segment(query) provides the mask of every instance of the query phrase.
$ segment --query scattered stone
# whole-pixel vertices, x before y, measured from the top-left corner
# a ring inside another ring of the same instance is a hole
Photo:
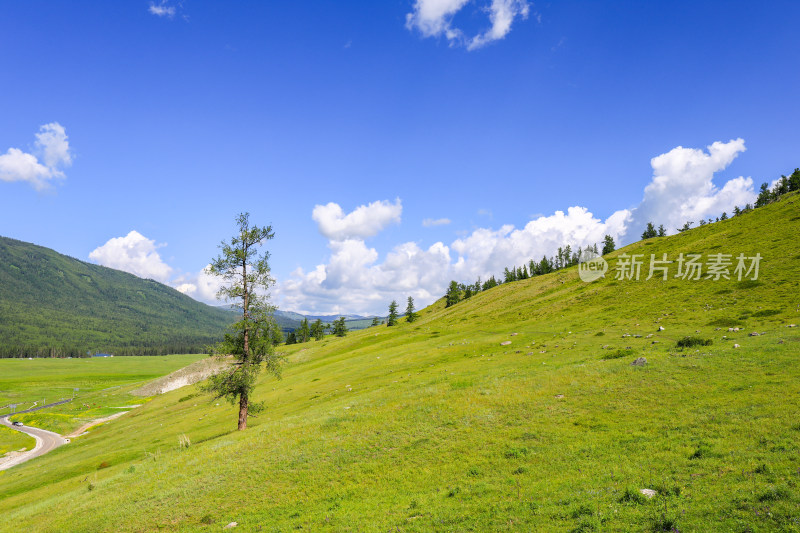
[[[238,526],[238,523],[234,521],[235,522],[231,522],[222,528],[225,530],[234,528]]]
[[[714,329],[716,330],[714,331],[718,331],[722,329],[718,327]]]
[[[761,335],[757,332],[752,332],[748,335],[752,337],[753,337]]]
[[[529,353],[525,354],[529,356],[534,354],[534,352],[527,352]]]
[[[633,335],[634,338],[642,338],[642,335]]]
[[[793,328],[798,327],[795,325],[797,324],[791,324],[786,327]]]
[[[518,351],[514,352],[518,354],[521,353],[521,350],[517,350]]]
[[[564,395],[562,394],[558,394],[554,396],[556,397],[554,398],[560,399],[564,398]]]
[[[649,499],[652,499],[657,493],[658,492],[652,489],[640,489],[640,493]]]
[[[515,332],[510,334],[512,335],[510,336],[516,336],[519,334]]]
[[[501,346],[504,346],[512,344],[512,342],[510,341],[505,341],[500,343]]]
[[[666,329],[663,326],[659,326],[658,331],[663,331]]]
[[[732,347],[736,348],[740,348],[740,345],[738,344],[734,344],[734,346]]]
[[[781,338],[778,342],[778,344],[784,344],[784,340],[782,339]]]
[[[651,334],[649,334],[645,337],[648,338],[652,338],[653,336],[652,332]]]
[[[643,357],[639,357],[631,363],[631,366],[643,366],[647,364],[647,360]]]

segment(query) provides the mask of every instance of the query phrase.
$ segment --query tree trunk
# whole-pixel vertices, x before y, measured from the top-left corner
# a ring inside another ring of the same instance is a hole
[[[248,403],[248,395],[244,394],[240,396],[239,411],[238,430],[242,430],[246,429],[247,425]]]

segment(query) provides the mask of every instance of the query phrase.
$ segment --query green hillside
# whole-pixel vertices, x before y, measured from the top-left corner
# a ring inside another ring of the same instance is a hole
[[[0,236],[0,356],[38,355],[75,356],[84,355],[88,351],[105,351],[122,355],[199,352],[207,344],[218,341],[225,328],[232,320],[230,312],[202,304],[158,282],[142,279],[127,273],[73,259],[46,248]]]
[[[45,456],[0,474],[0,531],[13,531],[22,523],[30,531],[217,531],[234,521],[240,531],[800,531],[800,364],[800,330],[789,326],[800,323],[800,196],[790,193],[777,202],[733,218],[669,237],[646,239],[610,254],[607,276],[591,283],[580,281],[576,268],[502,285],[445,309],[443,300],[422,311],[416,323],[377,327],[288,348],[283,381],[264,376],[253,400],[266,402],[267,409],[242,432],[235,431],[237,408],[186,388],[167,394]],[[633,254],[664,255],[676,262],[680,254],[727,254],[746,257],[761,256],[758,279],[680,279],[674,262],[668,279],[634,279],[614,279],[620,261]],[[677,344],[689,335],[701,343],[681,349]],[[641,488],[657,491],[652,500],[640,493]],[[648,360],[642,367],[630,365],[639,356]]]

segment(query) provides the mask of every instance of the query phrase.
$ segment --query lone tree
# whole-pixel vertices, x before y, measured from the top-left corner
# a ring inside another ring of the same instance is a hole
[[[405,310],[406,321],[410,323],[417,319],[419,314],[415,312],[415,308],[413,299],[410,295],[408,298],[406,312]]]
[[[394,299],[389,306],[389,314],[387,320],[387,326],[392,326],[396,325],[398,318],[398,311],[397,313],[398,305]]]
[[[221,254],[211,262],[207,272],[223,279],[225,284],[217,292],[217,298],[231,302],[242,311],[241,319],[231,326],[221,342],[211,348],[211,354],[221,358],[233,356],[235,363],[224,370],[210,377],[204,389],[215,394],[216,398],[225,398],[233,404],[239,400],[238,430],[246,429],[248,413],[256,413],[264,409],[263,402],[251,403],[250,397],[255,387],[256,380],[263,363],[269,372],[280,378],[280,357],[275,354],[272,333],[277,327],[272,316],[273,307],[269,305],[266,291],[274,282],[270,275],[268,251],[258,256],[258,249],[264,242],[275,237],[271,226],[260,227],[250,224],[248,212],[237,217],[238,232],[227,242],[223,241],[220,246]]]

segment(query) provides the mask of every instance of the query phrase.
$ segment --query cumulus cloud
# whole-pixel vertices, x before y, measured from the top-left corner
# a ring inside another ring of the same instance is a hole
[[[224,302],[217,300],[217,293],[224,283],[223,279],[219,277],[211,275],[208,270],[211,265],[207,265],[201,271],[196,274],[190,275],[181,275],[171,283],[177,290],[197,300],[213,304],[220,304]]]
[[[530,221],[524,228],[516,229],[510,225],[494,230],[481,228],[447,246],[440,241],[424,249],[413,241],[396,245],[382,260],[377,250],[366,245],[363,238],[339,239],[337,233],[331,231],[328,244],[331,254],[328,260],[309,271],[298,269],[274,291],[282,308],[311,313],[385,313],[385,308],[392,299],[402,301],[410,295],[421,305],[427,305],[441,296],[450,280],[469,281],[499,274],[506,266],[526,264],[530,259],[551,256],[558,247],[568,244],[574,248],[602,242],[605,233],[619,238],[630,215],[630,211],[619,211],[602,222],[585,208],[572,206],[567,212],[557,211],[554,215]],[[344,219],[348,216],[340,214],[338,218]]]
[[[632,213],[632,219],[625,241],[631,242],[637,239],[648,222],[652,222],[656,225],[663,224],[669,233],[673,233],[687,221],[697,222],[702,219],[718,215],[725,211],[731,212],[735,205],[743,206],[756,198],[751,178],[739,177],[727,181],[721,189],[713,184],[714,174],[728,167],[736,157],[746,149],[744,139],[738,138],[725,143],[715,142],[707,147],[707,151],[679,146],[652,159],[653,177],[651,183],[646,186],[642,202]]]
[[[151,2],[148,9],[149,13],[161,17],[172,18],[176,13],[176,7],[170,5],[165,1],[158,3],[158,4]]]
[[[447,245],[439,241],[426,249],[413,242],[398,244],[383,259],[376,249],[367,246],[363,240],[390,222],[400,221],[400,201],[396,202],[396,218],[386,214],[377,216],[391,204],[379,202],[360,207],[346,216],[338,205],[316,206],[313,215],[323,234],[328,237],[331,254],[328,260],[309,271],[298,269],[275,290],[282,308],[317,313],[384,313],[392,298],[400,302],[412,295],[419,305],[426,305],[441,297],[451,279],[465,282],[500,274],[505,267],[520,266],[532,259],[539,261],[543,256],[552,257],[560,246],[570,245],[573,250],[595,244],[601,245],[605,235],[611,235],[618,244],[636,240],[648,221],[664,225],[671,232],[688,220],[697,221],[754,201],[755,195],[751,178],[738,177],[729,180],[720,187],[713,184],[714,175],[728,167],[738,154],[745,150],[744,140],[736,139],[728,142],[715,142],[704,150],[679,147],[651,159],[653,178],[645,188],[642,202],[633,209],[618,210],[602,221],[585,207],[575,206],[548,216],[536,216],[520,228],[506,224],[498,229],[479,228]],[[366,223],[368,211],[383,223]],[[445,220],[425,219],[423,226],[432,226]]]
[[[362,239],[373,236],[378,233],[391,223],[399,223],[401,219],[402,207],[400,199],[396,199],[393,204],[387,201],[378,201],[365,205],[360,206],[346,215],[339,205],[332,202],[325,205],[316,205],[312,212],[312,218],[318,225],[319,230],[326,238],[339,241],[356,238]]]
[[[89,258],[103,266],[125,271],[143,278],[150,278],[165,284],[174,270],[163,261],[157,251],[160,246],[156,244],[154,240],[148,239],[135,230],[122,237],[112,238],[103,245],[97,248],[89,254]]]
[[[474,50],[494,41],[502,39],[510,32],[513,21],[517,18],[526,19],[530,12],[529,4],[524,0],[492,0],[491,4],[481,9],[488,14],[491,25],[488,29],[472,37],[466,37],[463,31],[453,25],[453,19],[457,13],[470,3],[470,0],[416,0],[412,12],[406,15],[406,27],[410,30],[418,30],[423,37],[439,37],[444,36],[452,46],[460,45],[465,46],[469,50]]]
[[[40,126],[32,153],[28,153],[16,148],[9,148],[5,154],[0,154],[0,180],[9,182],[20,181],[27,182],[37,190],[43,190],[49,187],[53,180],[65,178],[65,173],[60,169],[70,166],[72,162],[72,157],[67,136],[64,127],[56,122]]]
[[[448,225],[451,223],[451,219],[446,218],[435,219],[427,218],[423,220],[422,225],[425,227],[431,227],[443,225]]]

